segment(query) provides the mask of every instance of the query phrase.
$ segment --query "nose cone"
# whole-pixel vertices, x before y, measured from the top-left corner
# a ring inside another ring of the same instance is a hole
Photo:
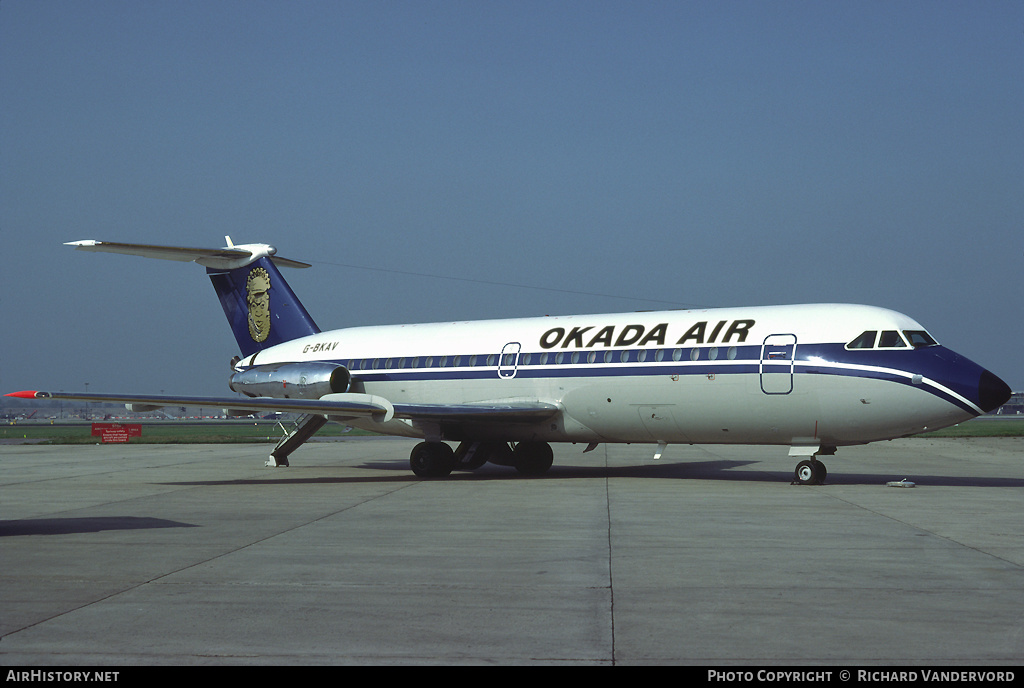
[[[987,413],[993,411],[1007,402],[1012,395],[1012,391],[1008,385],[1001,379],[987,370],[983,370],[980,377],[978,390],[979,396],[979,406]]]

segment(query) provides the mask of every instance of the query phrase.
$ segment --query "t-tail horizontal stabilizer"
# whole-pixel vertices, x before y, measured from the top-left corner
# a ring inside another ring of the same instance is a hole
[[[310,264],[276,256],[277,248],[266,244],[254,244],[234,245],[229,237],[225,237],[229,246],[221,248],[199,248],[83,240],[65,243],[78,250],[133,255],[144,257],[185,262],[195,262],[206,267],[222,270],[243,267],[262,257],[269,257],[278,267],[309,268]]]
[[[197,248],[84,240],[66,243],[78,250],[113,253],[196,263],[205,267],[227,317],[243,357],[248,357],[264,349],[301,337],[318,334],[320,330],[279,271],[279,267],[307,268],[309,264],[276,256],[277,248],[267,244],[234,245],[229,237],[225,237],[227,246],[222,248]]]

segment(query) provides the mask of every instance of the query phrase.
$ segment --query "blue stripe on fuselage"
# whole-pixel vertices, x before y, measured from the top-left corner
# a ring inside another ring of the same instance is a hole
[[[978,381],[982,371],[980,367],[945,347],[849,350],[842,344],[798,344],[794,371],[796,375],[830,375],[867,378],[892,382],[922,389],[972,414],[977,414]],[[528,379],[590,377],[728,375],[761,373],[761,345],[746,345],[733,347],[674,348],[630,350],[627,362],[618,361],[620,350],[562,350],[561,363],[555,363],[553,352],[524,352],[515,368],[515,377]],[[330,362],[348,367],[354,378],[366,381],[492,380],[498,377],[497,354],[459,355],[459,366],[454,365],[455,356],[444,357],[448,367],[425,367],[427,356],[384,359],[336,359]],[[606,352],[612,354],[613,361],[603,361]],[[719,357],[708,361],[713,350]],[[927,384],[923,380],[933,380],[938,386]],[[595,353],[594,362],[587,359],[591,353]],[[545,353],[548,362],[539,363]],[[503,370],[511,372],[512,366],[504,366]],[[642,350],[645,360],[637,360]],[[696,360],[691,360],[691,354],[696,351]],[[432,363],[442,358],[434,355]],[[799,380],[793,387],[799,389]]]

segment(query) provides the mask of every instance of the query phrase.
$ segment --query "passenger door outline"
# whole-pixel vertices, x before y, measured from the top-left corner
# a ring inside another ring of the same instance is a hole
[[[773,334],[767,336],[762,344],[759,371],[761,389],[764,394],[773,395],[787,395],[793,391],[797,338],[795,334]]]
[[[499,357],[497,370],[499,378],[510,379],[516,377],[517,369],[518,359],[521,348],[520,342],[510,342],[504,346]]]

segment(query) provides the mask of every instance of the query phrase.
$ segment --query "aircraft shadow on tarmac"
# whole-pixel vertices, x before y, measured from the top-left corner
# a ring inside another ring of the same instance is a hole
[[[199,526],[164,519],[148,517],[114,517],[55,518],[0,520],[0,537],[32,535],[58,535],[92,533],[107,531],[114,531],[167,528],[186,528]]]
[[[536,477],[520,476],[511,468],[488,466],[473,472],[454,472],[447,479],[487,479],[514,478],[518,479],[629,478],[787,483],[794,477],[790,471],[739,470],[744,467],[761,463],[757,461],[727,460],[687,461],[608,467],[595,465],[591,466],[554,465],[546,475]],[[834,474],[830,474],[822,488],[831,485],[882,485],[905,478],[922,486],[993,487],[1024,487],[1024,479],[997,477],[885,474],[843,472],[839,465]],[[364,463],[362,467],[380,470],[409,470],[405,462]],[[856,468],[851,461],[849,468]]]
[[[180,481],[160,483],[166,485],[205,485],[342,484],[407,482],[523,480],[564,479],[594,479],[619,477],[673,479],[683,480],[728,478],[775,482],[781,479],[778,475],[756,472],[723,475],[717,472],[754,463],[746,461],[687,462],[654,466],[646,465],[617,467],[557,465],[543,475],[537,476],[520,475],[514,468],[488,465],[473,471],[456,470],[442,478],[420,478],[410,472],[407,460],[368,462],[351,468],[394,472],[398,475],[331,476],[302,477],[303,469],[301,465],[272,469],[279,472],[280,478],[200,481]],[[706,471],[694,472],[693,467],[715,466],[710,477]]]
[[[466,481],[630,478],[778,483],[790,483],[793,474],[787,471],[740,470],[744,467],[761,463],[757,461],[727,460],[667,462],[656,464],[611,467],[596,465],[555,465],[542,476],[521,476],[513,468],[488,465],[474,471],[455,471],[445,478],[423,479],[410,473],[407,460],[365,462],[354,468],[401,473],[397,475],[358,475],[304,477],[302,465],[274,470],[281,471],[280,477],[215,481],[190,481],[167,483],[177,485],[332,484],[450,481]],[[842,485],[884,486],[889,482],[907,479],[922,487],[1024,487],[1024,479],[1003,477],[884,474],[845,472],[839,466],[819,488]]]

